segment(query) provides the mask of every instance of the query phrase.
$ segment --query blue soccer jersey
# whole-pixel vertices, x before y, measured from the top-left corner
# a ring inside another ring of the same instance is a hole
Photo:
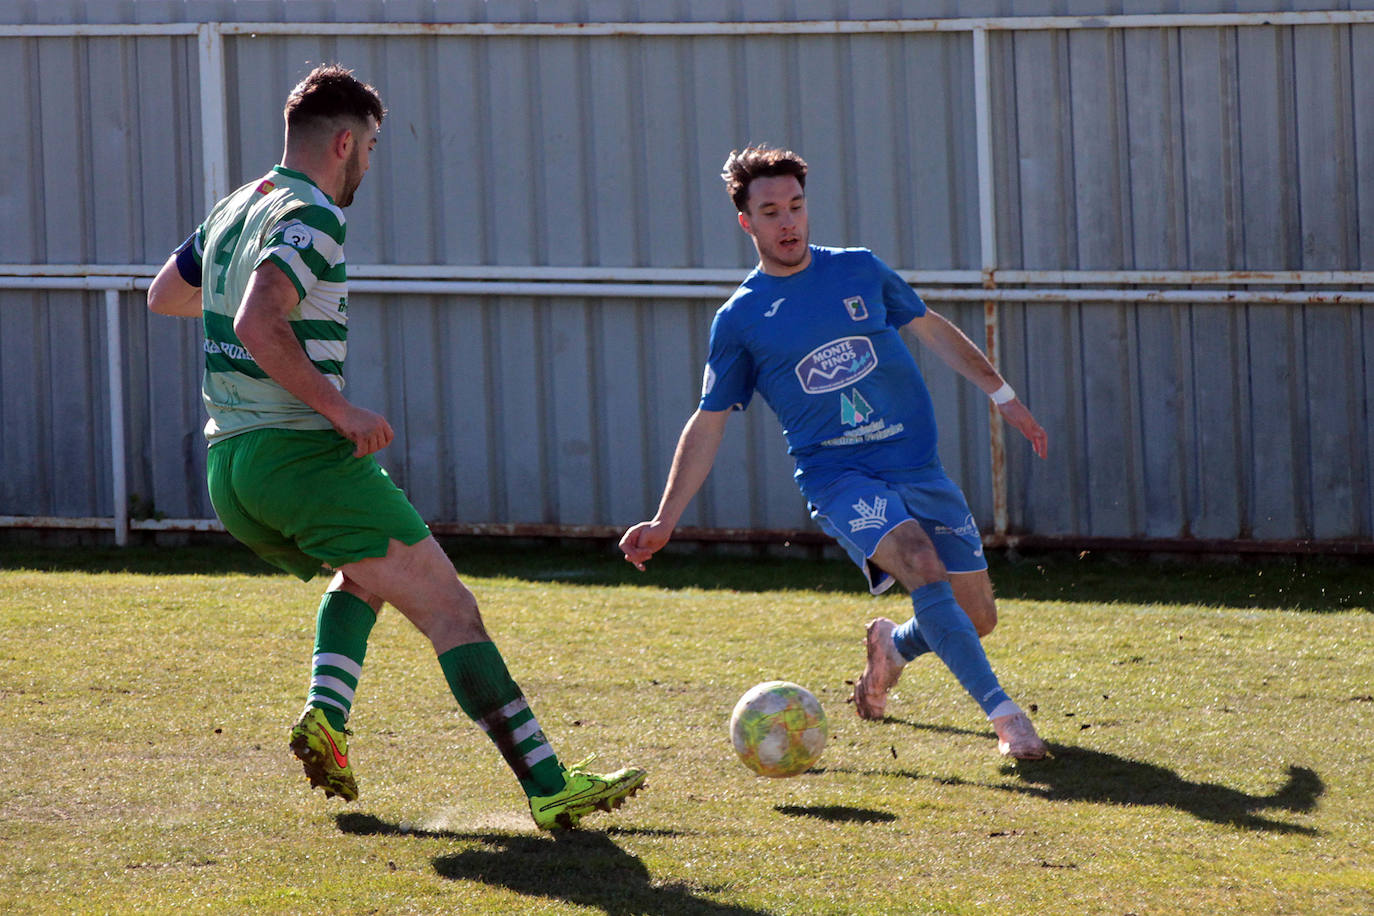
[[[906,282],[867,249],[837,249],[812,245],[812,261],[804,271],[782,278],[754,270],[717,313],[711,327],[709,352],[700,407],[707,410],[745,409],[756,389],[780,419],[804,492],[823,486],[841,472],[858,470],[897,480],[914,480],[938,470],[936,426],[930,396],[917,366],[898,329],[926,312],[925,304]]]

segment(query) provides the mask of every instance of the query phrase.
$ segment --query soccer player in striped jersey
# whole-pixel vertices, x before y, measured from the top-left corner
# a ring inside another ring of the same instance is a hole
[[[346,729],[375,617],[385,601],[400,610],[431,642],[457,704],[489,735],[522,785],[539,828],[572,827],[593,810],[617,807],[644,783],[644,771],[630,767],[605,775],[562,765],[483,624],[478,605],[417,512],[372,455],[392,442],[393,430],[383,415],[354,404],[343,396],[348,317],[344,213],[368,169],[385,111],[377,92],[337,65],[322,65],[299,82],[286,100],[284,153],[281,163],[220,201],[197,230],[168,259],[149,288],[149,308],[156,313],[203,318],[205,362],[203,396],[209,413],[207,475],[212,503],[227,530],[266,560],[308,581],[325,565],[336,571],[318,608],[311,683],[304,710],[290,732],[290,745],[313,785],[351,802],[359,794],[350,763]]]
[[[860,718],[883,719],[888,694],[908,662],[930,651],[947,666],[992,722],[1002,755],[1033,760],[1049,753],[1027,716],[999,684],[979,640],[995,626],[996,610],[978,528],[958,487],[946,475],[937,456],[934,408],[920,372],[899,331],[906,328],[954,369],[989,394],[1008,423],[1026,436],[1041,459],[1047,454],[1047,435],[984,355],[959,329],[926,306],[909,285],[867,249],[811,246],[805,192],[807,163],[791,151],[753,147],[731,153],[723,173],[741,227],[754,242],[760,261],[713,319],[700,406],[683,428],[656,516],[629,529],[619,544],[628,561],[639,567],[667,543],[684,510],[711,470],[730,411],[745,408],[757,390],[780,419],[796,466],[795,477],[818,525],[842,546],[864,573],[875,596],[897,581],[910,592],[914,614],[903,625],[882,617],[870,622],[865,639],[867,662],[851,696]]]

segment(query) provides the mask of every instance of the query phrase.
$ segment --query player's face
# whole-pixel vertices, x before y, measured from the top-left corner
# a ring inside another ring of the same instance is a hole
[[[810,264],[809,225],[804,190],[795,176],[786,175],[758,178],[750,183],[746,211],[739,214],[740,226],[753,238],[764,272],[775,275],[789,275],[805,269]]]
[[[340,207],[347,207],[352,203],[357,189],[361,183],[363,176],[370,166],[370,156],[377,143],[379,128],[375,120],[369,116],[366,129],[360,134],[356,134],[353,149],[345,166],[341,195],[337,202]]]

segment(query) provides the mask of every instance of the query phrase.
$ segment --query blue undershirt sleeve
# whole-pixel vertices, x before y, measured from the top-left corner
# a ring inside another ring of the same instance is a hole
[[[199,230],[193,233],[174,251],[177,269],[181,276],[189,285],[199,288],[202,284],[202,265],[198,243]]]

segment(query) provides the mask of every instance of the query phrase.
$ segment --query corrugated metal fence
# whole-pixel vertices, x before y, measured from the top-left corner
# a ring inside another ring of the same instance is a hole
[[[198,326],[145,314],[141,287],[214,198],[278,160],[283,95],[314,62],[340,60],[380,87],[389,108],[381,146],[350,214],[350,393],[390,417],[399,439],[382,459],[437,530],[609,535],[652,512],[680,426],[695,404],[710,315],[753,260],[716,173],[729,149],[759,140],[796,148],[808,158],[813,241],[868,246],[907,275],[932,305],[991,346],[1005,373],[1051,433],[1052,460],[1039,463],[1013,434],[1004,444],[980,393],[917,350],[938,405],[943,457],[994,541],[1367,552],[1374,529],[1374,436],[1370,423],[1374,309],[1374,137],[1374,13],[1350,11],[874,20],[838,1],[779,4],[775,22],[749,21],[730,2],[683,4],[698,21],[644,22],[639,4],[607,4],[598,18],[582,4],[414,4],[414,22],[365,22],[398,4],[132,4],[209,22],[91,22],[100,4],[15,5],[0,29],[0,82],[10,87],[11,111],[0,123],[0,386],[0,526],[139,528],[207,527]],[[715,538],[812,534],[775,421],[759,407],[733,422],[715,471],[683,523]],[[240,22],[267,13],[335,21]],[[478,22],[501,11],[547,22]]]

